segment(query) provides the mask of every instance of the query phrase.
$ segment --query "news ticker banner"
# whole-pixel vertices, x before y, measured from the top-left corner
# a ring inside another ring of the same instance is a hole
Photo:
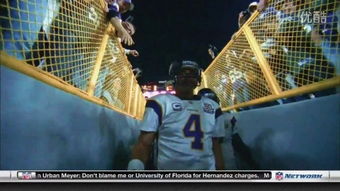
[[[130,171],[124,170],[126,171],[0,171],[0,182],[80,182],[340,182],[340,171]]]

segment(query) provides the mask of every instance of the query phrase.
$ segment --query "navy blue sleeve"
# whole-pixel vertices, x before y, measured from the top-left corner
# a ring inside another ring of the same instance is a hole
[[[121,14],[119,12],[117,5],[113,4],[109,4],[108,7],[109,11],[107,15],[108,19],[110,19],[114,17],[116,17],[121,18]]]
[[[218,108],[215,112],[215,119],[216,119],[223,114],[221,108]]]
[[[146,104],[146,107],[151,108],[153,109],[158,116],[159,121],[159,125],[161,125],[162,121],[162,109],[161,107],[156,101],[152,100],[148,100]]]

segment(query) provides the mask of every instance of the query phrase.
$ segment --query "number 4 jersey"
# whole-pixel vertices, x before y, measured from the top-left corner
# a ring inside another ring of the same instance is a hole
[[[215,170],[215,160],[212,148],[212,137],[224,137],[224,124],[223,116],[218,104],[209,98],[201,97],[196,97],[192,100],[183,100],[171,94],[153,96],[147,103],[143,121],[141,127],[141,131],[150,132],[158,132],[157,150],[156,155],[157,159],[156,164],[158,169],[163,170],[170,170],[174,169],[181,170]]]

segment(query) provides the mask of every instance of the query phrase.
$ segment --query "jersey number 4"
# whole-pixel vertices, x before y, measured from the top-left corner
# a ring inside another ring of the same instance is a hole
[[[200,115],[196,115],[194,114],[190,116],[185,126],[184,127],[183,132],[185,136],[186,137],[190,138],[194,138],[193,143],[192,141],[191,148],[193,149],[197,149],[202,150],[203,148],[203,144],[202,139],[204,134],[201,129],[200,119]]]

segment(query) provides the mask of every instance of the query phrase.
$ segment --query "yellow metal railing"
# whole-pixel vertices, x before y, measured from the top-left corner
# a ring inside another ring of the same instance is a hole
[[[79,0],[75,1],[71,0],[3,0],[0,4],[0,19],[1,23],[0,42],[0,63],[3,65],[42,81],[48,84],[85,99],[112,109],[138,119],[142,118],[146,101],[132,71],[131,65],[126,56],[119,40],[115,35],[113,28],[106,19],[106,4],[104,0]]]
[[[340,2],[335,0],[299,0],[295,1],[279,0],[273,0],[268,2],[268,7],[261,13],[255,12],[233,37],[207,69],[203,72],[203,81],[198,89],[205,87],[213,89],[219,96],[224,111],[237,109],[276,100],[336,87],[340,86]]]
[[[105,0],[79,0],[3,0],[0,4],[1,38],[0,49],[0,58],[1,64],[40,80],[55,87],[136,118],[141,119],[144,111],[145,100],[131,70],[131,66],[126,57],[119,41],[115,36],[113,28],[108,23],[105,17]],[[221,101],[222,106],[225,111],[258,104],[279,99],[339,86],[340,82],[339,33],[340,8],[339,1],[333,0],[299,0],[295,1],[279,0],[272,0],[269,4],[267,9],[260,13],[256,12],[252,16],[234,36],[203,74],[203,81],[200,87],[209,87],[216,91]]]

